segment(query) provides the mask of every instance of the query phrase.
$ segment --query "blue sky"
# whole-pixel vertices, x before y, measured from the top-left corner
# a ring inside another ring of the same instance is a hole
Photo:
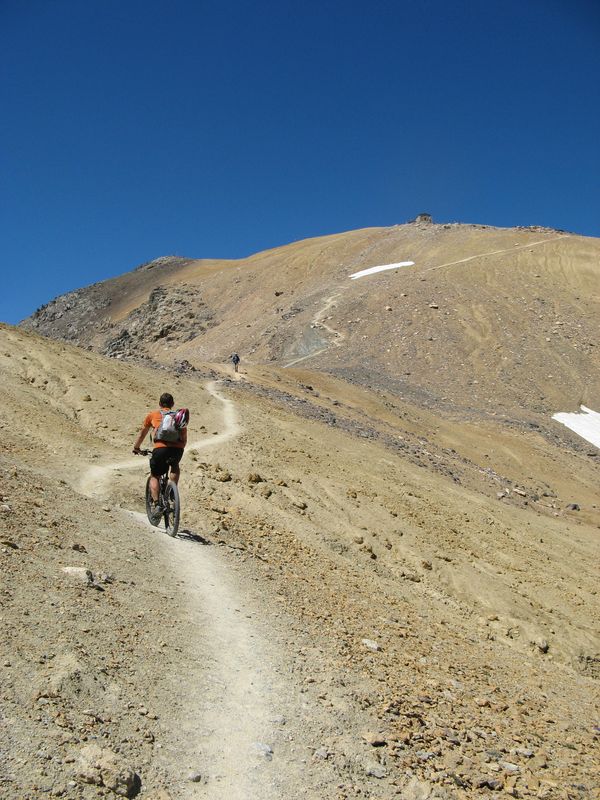
[[[600,5],[597,0],[406,0],[359,2],[344,0],[192,2],[187,0],[0,0],[0,228],[3,260],[0,320],[13,324],[59,293],[113,276],[160,255],[233,258],[306,237],[368,226],[397,224],[427,210],[439,221],[479,222],[503,226],[540,224],[600,237]]]

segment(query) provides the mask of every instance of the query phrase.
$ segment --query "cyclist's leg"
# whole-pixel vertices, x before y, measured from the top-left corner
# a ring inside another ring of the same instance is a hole
[[[183,454],[183,450],[180,448],[170,448],[169,463],[170,467],[169,478],[172,481],[176,484],[178,483],[180,475],[180,471],[179,462]]]
[[[155,448],[153,451],[150,462],[151,476],[149,486],[152,498],[155,503],[159,501],[159,478],[167,471],[168,467],[166,460],[166,452],[167,448]]]

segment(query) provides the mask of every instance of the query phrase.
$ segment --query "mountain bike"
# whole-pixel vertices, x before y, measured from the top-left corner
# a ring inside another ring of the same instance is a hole
[[[149,522],[157,528],[163,519],[166,532],[173,537],[178,533],[180,515],[180,499],[177,484],[169,479],[168,475],[173,464],[167,459],[168,470],[159,479],[159,499],[157,512],[153,510],[150,488],[151,475],[149,475],[146,482],[145,495],[146,510]],[[139,455],[151,456],[152,450],[140,450]]]

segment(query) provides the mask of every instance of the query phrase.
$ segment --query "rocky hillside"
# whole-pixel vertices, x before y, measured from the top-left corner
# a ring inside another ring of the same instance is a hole
[[[57,298],[22,323],[26,327],[112,356],[145,358],[171,365],[179,361],[222,362],[236,349],[246,362],[282,366],[299,363],[362,385],[387,390],[448,413],[547,414],[591,403],[599,394],[600,241],[541,229],[499,229],[482,226],[415,223],[380,229],[369,229],[299,242],[238,261],[199,261],[171,258],[159,259],[120,277]],[[349,276],[367,267],[413,261],[414,265],[351,280]]]
[[[115,279],[57,298],[16,329],[0,326],[0,367],[9,407],[19,409],[19,426],[8,415],[1,419],[3,650],[0,793],[11,800],[44,796],[227,800],[436,798],[458,800],[502,793],[513,797],[596,798],[600,639],[598,595],[600,450],[552,419],[552,413],[599,406],[600,241],[547,230],[424,223],[363,230],[293,244],[234,262],[160,259]],[[184,530],[176,541],[142,524],[145,466],[129,449],[146,410],[166,387],[191,411],[190,444],[183,463]],[[415,263],[351,279],[360,270],[411,261]],[[224,363],[234,349],[243,356],[240,375]]]

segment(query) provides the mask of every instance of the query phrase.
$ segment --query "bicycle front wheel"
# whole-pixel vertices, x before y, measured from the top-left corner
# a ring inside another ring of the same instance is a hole
[[[150,484],[151,476],[149,476],[146,483],[145,499],[147,516],[149,521],[153,526],[157,526],[160,520],[160,516],[158,517],[153,513],[152,508],[152,498],[150,490]]]
[[[164,510],[164,519],[166,532],[170,535],[174,537],[177,533],[179,527],[180,511],[180,499],[177,485],[173,482],[169,480],[165,494],[165,500],[166,506]]]

